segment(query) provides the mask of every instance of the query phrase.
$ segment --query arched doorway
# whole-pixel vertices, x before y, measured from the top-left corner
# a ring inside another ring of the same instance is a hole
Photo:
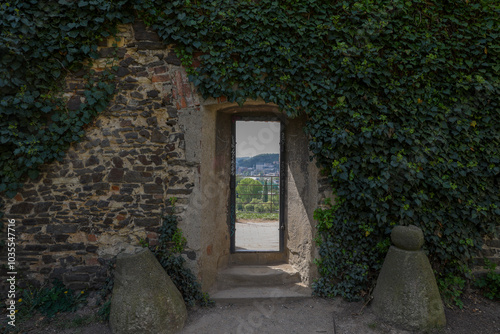
[[[315,266],[313,261],[316,256],[316,248],[314,244],[315,228],[313,213],[320,200],[318,179],[319,174],[314,162],[309,160],[308,141],[303,129],[306,118],[289,119],[275,106],[259,101],[249,101],[242,106],[231,103],[208,102],[202,105],[199,117],[200,130],[197,150],[201,157],[198,181],[185,214],[184,228],[192,230],[187,235],[188,241],[199,246],[199,255],[195,261],[204,291],[208,291],[217,286],[218,273],[231,265],[245,264],[260,265],[282,263],[290,264],[298,272],[303,283],[309,285],[316,274]],[[254,120],[264,118],[280,122],[280,141],[286,144],[281,146],[280,159],[280,191],[287,191],[280,195],[280,228],[283,226],[279,249],[270,251],[238,252],[235,243],[231,243],[233,226],[232,217],[233,208],[237,203],[230,190],[236,186],[235,180],[231,185],[232,171],[236,167],[234,163],[232,138],[234,133],[233,125],[236,120]]]

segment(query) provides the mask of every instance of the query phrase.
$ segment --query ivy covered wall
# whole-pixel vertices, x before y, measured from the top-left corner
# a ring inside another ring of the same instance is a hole
[[[309,148],[336,193],[332,206],[317,210],[320,253],[317,263],[322,277],[315,285],[316,293],[327,296],[340,295],[355,299],[369,292],[389,244],[389,233],[395,224],[415,224],[424,230],[427,250],[439,278],[468,275],[472,259],[483,246],[483,236],[495,237],[500,222],[499,175],[500,134],[498,45],[500,8],[495,0],[445,1],[328,1],[324,0],[198,1],[64,1],[34,1],[3,4],[1,73],[2,107],[2,184],[0,190],[14,197],[25,173],[35,177],[38,164],[63,155],[68,143],[84,134],[83,126],[94,112],[103,111],[109,91],[104,80],[89,88],[95,91],[75,113],[67,112],[61,101],[52,94],[64,69],[73,70],[73,60],[83,60],[96,50],[96,39],[113,32],[113,22],[127,22],[138,16],[154,29],[164,41],[175,43],[181,60],[203,97],[226,97],[230,101],[242,102],[248,98],[259,98],[275,103],[291,117],[302,114],[308,119],[304,130],[310,139]],[[42,24],[44,15],[49,16],[57,13],[51,24]],[[40,61],[50,71],[39,72]]]

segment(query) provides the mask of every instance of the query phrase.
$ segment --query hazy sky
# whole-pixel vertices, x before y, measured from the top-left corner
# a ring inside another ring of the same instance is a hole
[[[280,122],[245,121],[236,121],[236,144],[237,142],[236,153],[236,157],[251,157],[259,154],[268,153],[279,153]]]

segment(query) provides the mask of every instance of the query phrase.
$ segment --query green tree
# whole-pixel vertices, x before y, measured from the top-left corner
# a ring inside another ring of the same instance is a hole
[[[262,200],[264,203],[268,201],[268,189],[267,180],[265,180],[263,191],[262,198]]]
[[[255,198],[257,199],[261,197],[262,189],[263,188],[262,183],[257,180],[250,178],[245,178],[239,182],[236,188],[236,192],[239,199],[240,197],[244,203],[248,203]]]

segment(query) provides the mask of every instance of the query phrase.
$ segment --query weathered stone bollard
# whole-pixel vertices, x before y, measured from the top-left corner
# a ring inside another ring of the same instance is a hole
[[[415,226],[396,226],[391,233],[391,239],[394,245],[390,247],[385,259],[383,266],[373,293],[372,310],[379,318],[408,330],[424,330],[445,326],[446,322],[443,305],[432,269],[425,253],[420,249],[424,243],[424,237],[421,229]]]
[[[187,316],[187,312],[183,297],[160,264],[148,248],[144,248],[133,254],[121,254],[117,257],[114,286],[112,293],[110,317],[110,326],[113,333],[120,334],[169,334],[174,333],[183,328]]]

